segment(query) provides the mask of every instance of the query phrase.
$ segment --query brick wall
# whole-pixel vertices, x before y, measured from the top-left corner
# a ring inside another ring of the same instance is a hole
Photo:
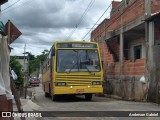
[[[102,58],[104,62],[104,67],[106,74],[110,75],[108,74],[114,75],[119,74],[119,62],[115,62],[117,57],[118,59],[119,57],[119,50],[120,52],[119,42],[117,38],[110,41],[107,41],[107,45],[106,42],[102,42],[103,37],[105,36],[112,31],[120,28],[122,22],[123,26],[124,25],[144,15],[145,4],[145,0],[132,0],[132,2],[128,5],[121,11],[113,15],[112,15],[110,19],[105,19],[91,34],[91,40],[94,41],[99,42],[101,53]],[[139,59],[141,60],[137,60],[134,62],[127,61],[125,60],[123,73],[125,74],[123,75],[140,75],[144,74],[144,65],[145,67],[144,61],[145,63],[144,59]],[[112,2],[112,5],[113,9],[117,9],[114,7],[117,7],[122,4],[117,2]],[[122,21],[121,23],[121,19],[122,17]],[[138,70],[136,69],[139,68]]]
[[[152,13],[155,13],[160,11],[160,0],[152,0]]]
[[[126,7],[124,10],[123,19],[123,24],[125,24],[129,23],[129,22],[134,20],[138,18],[143,15],[144,15],[144,13],[145,5],[144,0],[134,0],[136,1]]]
[[[100,44],[99,42],[100,51],[102,59],[105,62],[103,63],[104,73],[106,75],[118,75],[119,73],[119,62],[115,62],[114,60],[114,56],[109,49],[106,43],[105,42],[101,42]],[[132,62],[128,60],[124,60],[123,73],[123,75],[144,75],[145,71],[145,59],[143,58],[141,59],[137,59],[136,61]],[[113,50],[117,50],[118,51],[117,54],[120,55],[118,54],[119,50],[119,45],[113,44],[113,48],[116,48]],[[117,43],[114,41],[112,42],[110,43]]]
[[[118,9],[122,6],[120,6],[121,2],[119,1],[112,1],[112,9],[110,15],[111,16],[115,14],[120,10]]]
[[[93,41],[97,41],[98,43],[99,39],[100,39],[104,37],[105,35],[106,37],[105,29],[106,25],[106,21],[109,19],[104,19],[95,30],[92,31],[91,36],[91,40]]]
[[[142,56],[140,56],[144,58],[134,60],[130,56],[127,61],[124,57],[123,65],[122,76],[118,76],[120,75],[120,64],[119,62],[115,62],[115,53],[119,58],[119,50],[120,52],[119,42],[115,39],[105,42],[102,36],[106,36],[111,32],[120,28],[122,26],[120,25],[125,25],[134,20],[144,15],[145,15],[145,0],[131,0],[131,1],[123,10],[123,11],[119,10],[115,11],[116,7],[115,9],[116,6],[118,10],[124,8],[120,6],[116,3],[112,2],[112,6],[114,9],[114,14],[111,13],[111,15],[110,19],[106,20],[103,21],[91,34],[91,39],[95,41],[99,42],[100,50],[102,59],[104,62],[103,67],[105,79],[104,90],[106,92],[109,94],[112,94],[120,96],[124,99],[128,99],[127,100],[131,99],[140,101],[142,100],[146,100],[148,93],[148,82],[144,83],[140,83],[140,78],[145,74],[146,66],[145,54]],[[160,45],[160,31],[159,20],[155,22],[155,41],[157,46]],[[152,0],[151,9],[152,13],[155,13],[160,11],[160,0]],[[135,42],[139,43],[141,41],[139,40]],[[145,44],[142,43],[142,47],[143,46],[147,45]],[[132,46],[134,40],[132,38]],[[133,55],[135,54],[133,53],[129,52]],[[154,72],[159,75],[159,73]],[[155,92],[152,93],[155,95]],[[127,49],[130,48],[129,46]],[[145,51],[145,49],[142,50]]]
[[[105,74],[106,72],[106,67],[107,69],[106,65],[107,67],[107,62],[111,62],[112,56],[109,51],[106,45],[105,41],[101,41],[103,42],[99,42],[98,45],[99,45],[101,58],[103,62],[103,70]]]
[[[112,55],[113,53],[114,61],[119,61],[119,59],[120,47],[118,46],[120,46],[118,38],[115,38],[110,41],[107,41],[107,44],[111,53]]]
[[[114,9],[118,7],[120,3],[119,1],[112,1],[112,9]]]
[[[105,36],[112,31],[120,28],[121,24],[125,25],[126,24],[144,15],[145,11],[145,0],[133,0],[131,4],[127,5],[122,11],[118,10],[119,12],[111,16],[111,18],[107,20],[106,18],[92,33],[91,36],[92,40],[93,39],[96,41],[100,38],[104,36]],[[152,0],[151,10],[153,14],[154,13],[155,13],[160,11],[160,0]],[[118,2],[112,2],[112,6],[114,10],[115,8],[116,7],[117,7],[121,4]],[[121,21],[121,16],[122,18],[122,24]]]
[[[126,61],[124,63],[123,74],[126,75],[144,75],[145,69],[145,60],[143,57],[142,59],[138,59],[134,62]]]
[[[105,20],[92,32],[91,37],[92,41],[94,38],[94,41],[98,41],[99,38],[105,35],[106,35],[112,31],[120,28],[121,24],[125,25],[126,24],[142,16],[143,14],[144,16],[144,11],[145,5],[144,0],[134,0],[133,2],[126,7],[121,11],[120,11],[117,13],[111,16],[111,18],[107,20],[107,19]],[[121,16],[122,18],[122,23],[121,20]]]

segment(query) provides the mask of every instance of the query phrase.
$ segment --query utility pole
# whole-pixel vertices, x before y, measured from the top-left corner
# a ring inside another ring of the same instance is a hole
[[[24,50],[24,54],[23,52],[24,56],[24,89],[25,87],[24,95],[25,100],[27,95],[27,91],[29,76],[29,52],[26,52],[26,45],[25,43]],[[27,66],[25,60],[27,57]],[[27,56],[24,55],[27,54]]]
[[[23,52],[24,56],[24,66],[23,70],[24,74],[24,98],[26,99],[27,94],[27,90],[26,79],[27,79],[26,76],[26,71],[25,67],[26,69],[25,64],[25,59],[26,47],[26,43],[24,46],[24,54]]]
[[[10,28],[11,30],[10,25],[10,20],[8,20],[8,42],[10,45],[11,41],[11,37],[10,30],[11,32]]]
[[[29,74],[29,60],[30,62],[29,56],[29,52],[25,52],[26,55],[27,53],[27,70],[26,74],[27,72],[26,76],[27,80],[26,79],[26,83],[28,86]]]

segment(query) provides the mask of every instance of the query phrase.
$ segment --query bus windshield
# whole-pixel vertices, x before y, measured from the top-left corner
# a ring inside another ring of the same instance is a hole
[[[58,50],[57,53],[57,72],[96,72],[100,71],[100,62],[98,52],[98,50]]]

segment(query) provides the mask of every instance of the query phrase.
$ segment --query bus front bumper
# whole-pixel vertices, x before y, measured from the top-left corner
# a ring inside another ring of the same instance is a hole
[[[58,95],[67,94],[79,94],[94,93],[92,94],[97,93],[103,93],[103,90],[102,85],[98,85],[96,86],[56,86],[53,91],[54,94],[56,95],[60,94]]]

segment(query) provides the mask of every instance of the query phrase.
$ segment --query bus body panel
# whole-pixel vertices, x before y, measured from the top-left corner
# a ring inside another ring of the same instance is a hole
[[[50,92],[49,87],[52,83],[51,81],[49,69],[42,75],[42,87],[44,92],[49,93]]]
[[[92,93],[103,93],[102,82],[103,84],[103,77],[101,73],[102,72],[89,73],[83,72],[85,73],[81,72],[76,72],[74,73],[56,73],[55,78],[51,81],[53,81],[53,85],[54,87],[53,91],[52,91],[54,95],[57,94],[75,94]],[[54,86],[59,82],[65,82],[66,84],[66,86]],[[92,85],[93,80],[94,81],[100,81],[101,83],[101,85]],[[79,89],[83,89],[85,91],[78,92]]]
[[[71,94],[77,94],[75,95],[90,93],[94,94],[99,93],[103,93],[103,90],[102,85],[97,85],[99,86],[89,86],[91,87],[85,86],[73,86],[72,88],[68,86],[60,87],[59,86],[54,88],[54,89],[53,92],[54,90],[54,95],[58,95]]]

